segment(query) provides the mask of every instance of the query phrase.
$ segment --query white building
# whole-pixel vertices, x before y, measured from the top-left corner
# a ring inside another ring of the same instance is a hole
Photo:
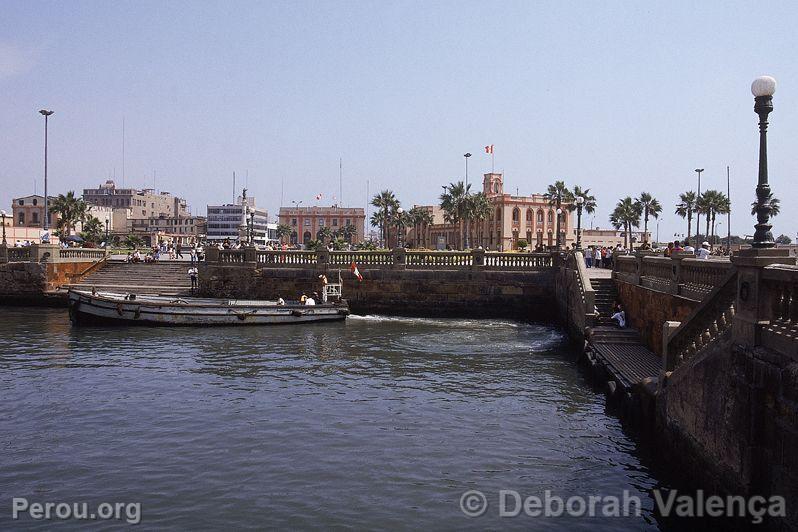
[[[246,189],[243,195],[239,197],[236,204],[212,205],[207,205],[207,241],[219,243],[228,240],[232,242],[239,241],[243,243],[248,242],[248,233],[250,225],[254,226],[253,235],[253,242],[257,245],[265,245],[269,238],[268,231],[268,214],[266,210],[255,208],[255,197],[246,197]],[[276,240],[276,224],[274,228],[274,235]]]

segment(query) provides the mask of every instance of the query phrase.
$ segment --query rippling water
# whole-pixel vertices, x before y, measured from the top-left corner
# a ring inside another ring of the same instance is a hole
[[[503,321],[352,317],[344,324],[223,329],[71,328],[63,310],[0,308],[0,334],[5,344],[0,356],[0,527],[9,525],[11,497],[25,497],[32,501],[141,502],[141,527],[199,529],[233,527],[443,529],[524,528],[562,530],[656,529],[647,492],[658,483],[638,459],[636,446],[605,411],[604,400],[580,377],[560,332],[548,326]],[[497,517],[498,490],[512,489],[527,497],[551,490],[558,495],[621,495],[625,489],[643,500],[644,516],[624,519]],[[485,492],[489,505],[486,516],[469,519],[460,511],[460,495],[471,488]],[[26,521],[12,524],[50,528],[51,521]]]

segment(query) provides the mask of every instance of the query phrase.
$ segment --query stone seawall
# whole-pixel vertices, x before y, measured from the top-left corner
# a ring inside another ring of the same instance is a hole
[[[625,310],[629,326],[639,331],[641,337],[648,348],[658,355],[662,355],[662,339],[663,323],[667,321],[684,321],[701,302],[680,296],[617,280],[618,297]]]
[[[11,262],[0,265],[0,303],[27,305],[44,305],[61,306],[66,305],[66,292],[57,292],[58,287],[72,282],[95,263],[91,262],[43,263],[32,262]]]
[[[341,270],[344,298],[348,299],[352,312],[434,316],[496,316],[555,322],[557,316],[554,293],[555,269],[531,271],[410,270],[406,269],[374,268],[361,271],[364,279],[361,283],[346,269]],[[200,295],[207,297],[219,297],[249,299],[298,299],[302,293],[321,292],[319,276],[324,271],[314,267],[302,268],[256,268],[248,266],[223,266],[203,264],[200,271]],[[326,273],[331,282],[336,282],[338,269],[329,268]]]

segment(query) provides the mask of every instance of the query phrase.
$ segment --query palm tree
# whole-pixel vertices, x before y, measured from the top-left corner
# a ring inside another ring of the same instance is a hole
[[[640,207],[632,198],[627,196],[627,197],[619,201],[616,206],[610,217],[611,224],[617,229],[623,228],[624,233],[624,244],[627,249],[631,247],[631,233],[633,227],[639,227],[639,222],[641,214]]]
[[[444,218],[447,223],[458,224],[458,238],[461,242],[458,242],[457,247],[461,247],[463,229],[463,222],[467,219],[468,213],[467,198],[470,185],[465,185],[462,180],[443,187],[444,191],[440,197],[440,205],[444,212]]]
[[[573,203],[574,198],[572,193],[566,186],[564,182],[558,180],[553,184],[548,186],[547,191],[544,195],[550,206],[555,206],[559,212],[557,212],[557,234],[556,241],[559,247],[562,245],[560,230],[561,208],[563,203]]]
[[[697,197],[695,191],[686,191],[688,192],[681,193],[679,197],[680,201],[676,206],[675,214],[687,219],[688,225],[687,236],[690,237],[691,233],[691,227],[693,214],[696,212]]]
[[[644,241],[648,241],[647,225],[650,216],[657,218],[662,211],[662,207],[658,201],[650,194],[646,192],[642,192],[639,197],[634,200],[640,212],[642,213],[644,222],[644,230],[643,235]]]
[[[415,247],[420,247],[420,228],[422,224],[423,213],[426,211],[423,208],[418,206],[415,206],[409,210],[407,214],[408,218],[408,222],[413,228],[413,233],[415,241],[414,244]]]
[[[770,216],[772,217],[778,215],[780,211],[780,200],[774,196],[772,192],[768,196],[767,200],[770,204],[771,209]],[[757,213],[756,211],[757,203],[756,199],[751,205],[752,207],[751,214],[755,216]]]
[[[705,215],[706,223],[705,238],[709,238],[709,234],[713,199],[713,195],[717,191],[707,190],[698,197],[696,203],[696,212]],[[696,242],[696,246],[697,248],[701,242]],[[697,232],[699,232],[701,228],[697,227]]]
[[[325,225],[325,226],[320,228],[317,233],[317,239],[323,244],[324,244],[333,237],[333,232],[329,226]]]
[[[59,235],[65,237],[71,234],[76,224],[85,220],[88,213],[88,206],[82,198],[76,197],[74,191],[69,191],[66,195],[60,194],[52,203],[49,208],[50,213],[56,214],[59,218],[56,229]]]
[[[391,226],[397,229],[397,245],[399,245],[401,239],[402,246],[406,246],[405,238],[407,227],[412,224],[412,219],[408,211],[399,212],[397,208],[391,213],[390,224]]]
[[[135,249],[143,245],[144,241],[137,235],[131,233],[126,237],[124,242],[126,247]]]
[[[492,206],[484,192],[480,192],[474,195],[469,196],[468,201],[469,204],[470,218],[478,222],[477,229],[477,238],[480,246],[484,246],[484,221],[488,218],[492,211]]]
[[[575,202],[576,197],[582,197],[584,201],[583,204],[583,210],[589,214],[593,214],[597,206],[596,198],[592,195],[590,195],[590,189],[581,190],[581,186],[575,185],[571,194],[574,200],[574,202],[568,205],[568,210],[572,212],[576,210],[577,207]]]
[[[711,241],[714,245],[716,238],[716,214],[729,214],[731,206],[730,201],[727,195],[719,191],[712,191],[710,205],[711,223],[712,231],[711,233],[712,237]]]
[[[100,243],[103,238],[103,225],[101,221],[93,216],[89,215],[87,219],[82,224],[82,231],[80,236],[86,241],[96,243]]]
[[[357,233],[357,229],[354,225],[348,224],[341,231],[342,236],[346,242],[351,243],[353,238]]]
[[[390,215],[391,211],[399,207],[400,204],[392,191],[386,189],[375,195],[372,199],[371,204],[379,209],[381,216],[377,218],[379,222],[384,246],[388,245]],[[375,220],[373,216],[371,220]]]
[[[279,240],[283,241],[283,239],[287,239],[290,237],[292,230],[290,226],[286,224],[279,224],[277,227],[276,234]]]

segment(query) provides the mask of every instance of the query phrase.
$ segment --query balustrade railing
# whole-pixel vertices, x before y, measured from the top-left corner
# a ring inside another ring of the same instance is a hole
[[[106,251],[103,249],[89,248],[61,248],[58,253],[60,259],[75,259],[98,260],[104,259],[106,255]]]
[[[486,252],[482,250],[464,251],[418,251],[401,249],[390,251],[296,251],[292,250],[258,251],[251,248],[233,250],[209,249],[205,256],[208,263],[237,264],[247,264],[255,261],[261,267],[334,266],[348,266],[355,262],[360,269],[379,268],[429,269],[473,269],[496,270],[540,270],[554,267],[554,255],[549,253],[508,253]]]
[[[10,262],[29,262],[31,259],[31,251],[30,247],[20,247],[18,248],[12,247],[7,249],[7,260]]]
[[[763,317],[768,319],[762,323],[762,341],[764,345],[778,351],[798,358],[798,267],[786,265],[772,265],[763,268],[760,289],[763,290],[769,304],[765,310],[770,314]]]
[[[60,246],[52,244],[33,244],[33,245],[22,247],[8,247],[0,245],[0,262],[48,262],[52,263],[63,262],[97,262],[105,259],[107,255],[106,249],[96,248],[61,248]]]
[[[727,271],[725,278],[693,312],[679,326],[666,340],[665,359],[665,370],[669,371],[673,370],[715,341],[725,332],[730,329],[735,312],[737,293],[737,271]]]

